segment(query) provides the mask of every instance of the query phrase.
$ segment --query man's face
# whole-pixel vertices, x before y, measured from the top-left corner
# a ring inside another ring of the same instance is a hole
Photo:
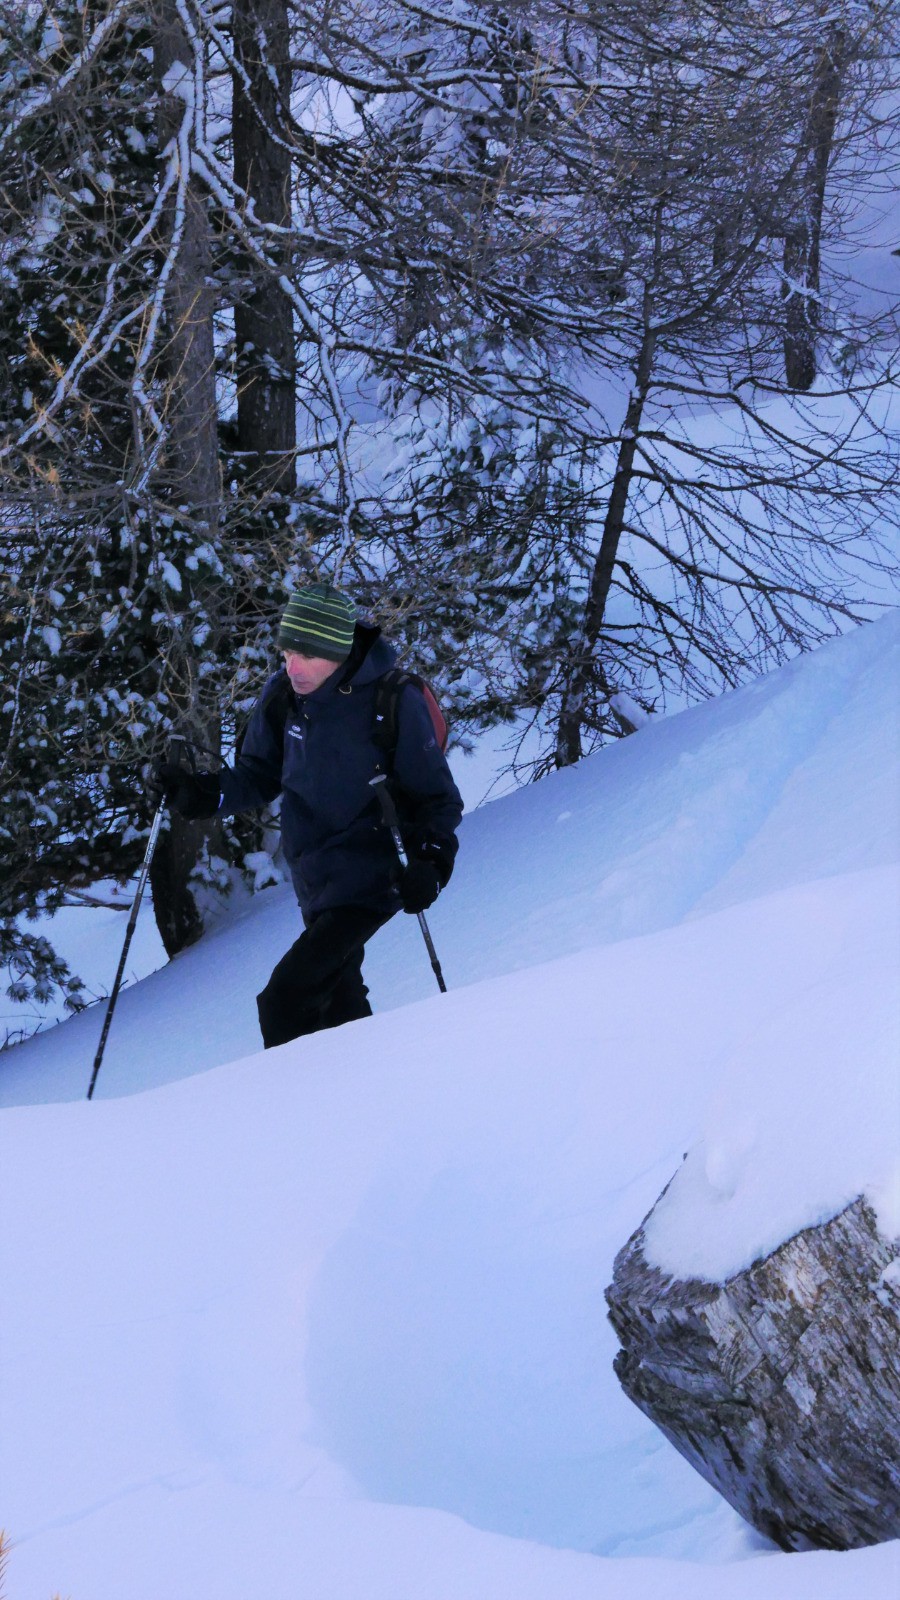
[[[315,692],[337,669],[339,664],[329,660],[306,655],[292,650],[284,650],[283,654],[286,668],[292,687],[297,694],[303,696]]]

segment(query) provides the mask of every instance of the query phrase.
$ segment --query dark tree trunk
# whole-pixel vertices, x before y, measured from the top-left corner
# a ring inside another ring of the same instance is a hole
[[[164,482],[167,496],[179,506],[186,506],[196,526],[206,524],[213,536],[218,525],[220,497],[213,329],[214,289],[211,280],[211,249],[205,195],[194,178],[187,186],[181,241],[166,286],[165,313],[166,332],[165,371],[168,380]],[[161,91],[158,118],[161,149],[178,136],[186,111],[183,97],[162,87],[182,64],[191,82],[193,78],[192,50],[174,3],[160,4],[154,50],[154,72]],[[175,199],[168,204],[166,236],[172,241],[178,224]]]
[[[817,369],[817,340],[820,323],[820,266],[821,232],[828,167],[831,155],[840,95],[844,50],[843,31],[832,27],[815,66],[809,113],[801,153],[801,188],[796,223],[786,235],[784,251],[784,347],[786,382],[791,389],[805,392],[813,385]]]
[[[233,15],[235,57],[247,77],[235,74],[233,113],[234,177],[251,201],[259,221],[288,227],[291,219],[291,154],[283,116],[290,99],[289,30],[285,0],[235,0]],[[272,492],[289,493],[295,480],[296,423],[294,334],[291,302],[274,274],[261,282],[258,268],[253,268],[255,280],[234,308],[238,371],[238,447],[259,496]],[[272,244],[268,253],[287,262],[287,252]]]
[[[203,920],[190,887],[191,877],[210,831],[210,824],[205,822],[188,822],[171,812],[169,828],[160,835],[149,873],[156,921],[165,950],[170,957],[197,941],[203,933]]]
[[[586,694],[597,671],[593,657],[600,635],[615,568],[618,547],[624,527],[640,427],[651,376],[656,345],[656,331],[647,324],[636,364],[635,382],[626,412],[600,545],[594,565],[582,629],[579,636],[574,670],[564,695],[558,724],[555,766],[560,767],[576,763],[581,757]]]
[[[204,528],[213,542],[217,537],[221,491],[219,468],[210,236],[204,193],[193,177],[185,189],[183,215],[174,196],[166,209],[164,237],[174,256],[166,285],[164,370],[167,386],[165,416],[166,436],[159,477],[160,490],[201,535]],[[156,918],[168,955],[197,940],[203,930],[203,921],[190,884],[203,844],[212,831],[210,823],[189,823],[173,813],[168,830],[160,837],[150,875]],[[161,150],[178,137],[185,119],[186,101],[177,91],[178,66],[184,65],[187,85],[193,84],[193,52],[173,0],[161,0],[156,12],[154,71],[159,90],[158,124]],[[176,688],[186,714],[191,712],[191,663],[186,657],[174,663]],[[196,735],[206,744],[218,748],[218,728],[206,724]],[[182,236],[175,252],[179,226]]]

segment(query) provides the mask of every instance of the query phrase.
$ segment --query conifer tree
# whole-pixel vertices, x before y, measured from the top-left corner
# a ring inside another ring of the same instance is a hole
[[[889,326],[842,294],[828,240],[840,238],[855,191],[896,135],[884,89],[893,43],[890,5],[773,8],[759,0],[738,11],[687,0],[627,0],[574,12],[565,0],[463,0],[443,12],[411,0],[235,0],[102,0],[25,8],[0,0],[0,544],[9,583],[0,629],[4,871],[0,928],[18,994],[62,977],[49,945],[28,935],[24,914],[57,905],[71,885],[134,870],[151,819],[142,776],[176,726],[190,732],[210,763],[230,750],[274,660],[274,624],[288,588],[316,574],[344,583],[441,687],[457,740],[506,722],[520,776],[569,763],[621,729],[619,689],[647,709],[737,682],[869,611],[887,562],[877,537],[895,513],[896,453],[880,397],[892,381]],[[155,867],[155,906],[170,951],[201,933],[211,900],[239,874],[270,881],[265,820],[170,828]]]

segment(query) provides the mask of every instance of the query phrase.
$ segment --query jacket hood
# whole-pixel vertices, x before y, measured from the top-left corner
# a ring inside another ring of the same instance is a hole
[[[344,686],[363,687],[375,681],[396,664],[397,654],[395,648],[383,637],[380,628],[357,623],[351,652],[344,665],[331,675],[321,687],[305,698],[317,703],[328,698]]]

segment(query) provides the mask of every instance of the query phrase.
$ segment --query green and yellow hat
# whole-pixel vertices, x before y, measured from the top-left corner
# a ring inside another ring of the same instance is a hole
[[[352,648],[356,618],[356,607],[349,597],[326,583],[315,583],[295,592],[289,599],[281,618],[278,635],[279,648],[340,663],[348,657]]]

